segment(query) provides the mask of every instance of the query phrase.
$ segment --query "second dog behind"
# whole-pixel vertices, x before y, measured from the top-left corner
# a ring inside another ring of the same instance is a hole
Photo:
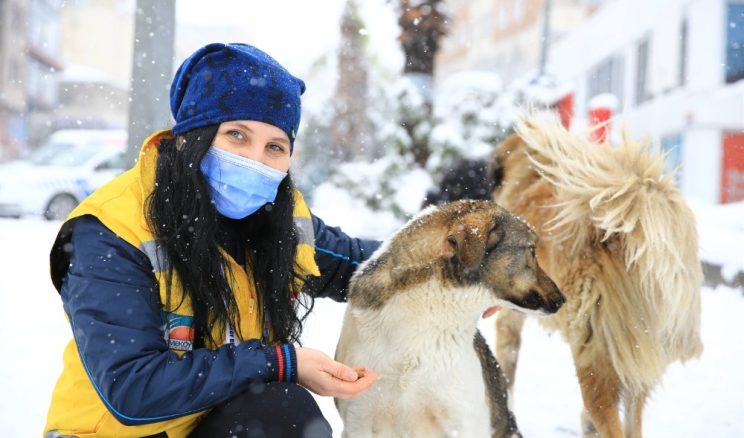
[[[337,406],[344,422],[344,437],[519,437],[516,422],[507,407],[505,382],[497,363],[477,328],[479,317],[498,306],[540,314],[556,313],[565,298],[538,264],[535,256],[536,236],[529,226],[491,201],[460,201],[440,207],[431,207],[412,220],[376,252],[357,272],[351,282],[347,311],[336,355],[337,360],[352,366],[362,362],[379,372],[378,382],[368,392],[353,400],[337,400]]]
[[[702,280],[694,216],[673,181],[673,175],[663,175],[664,157],[645,146],[623,139],[623,143],[614,147],[606,143],[598,144],[579,134],[566,131],[560,124],[526,117],[517,126],[517,133],[498,147],[494,155],[494,167],[500,180],[494,198],[504,207],[526,219],[540,236],[537,252],[538,260],[568,299],[560,312],[540,322],[559,331],[570,345],[584,404],[582,431],[586,437],[597,433],[604,438],[641,437],[643,408],[646,400],[670,363],[696,357],[703,351],[700,336],[700,291]],[[511,387],[515,376],[524,315],[506,310],[497,317],[496,353]]]

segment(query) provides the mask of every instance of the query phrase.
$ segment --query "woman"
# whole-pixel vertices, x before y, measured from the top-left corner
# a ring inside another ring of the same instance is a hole
[[[54,390],[45,430],[47,436],[175,437],[240,436],[330,436],[331,430],[307,389],[317,394],[348,398],[361,394],[373,384],[377,373],[360,365],[353,369],[309,348],[295,348],[314,296],[327,296],[343,301],[348,280],[358,262],[367,258],[380,243],[353,239],[313,217],[287,174],[300,117],[300,97],[306,86],[266,54],[245,44],[211,44],[198,50],[179,67],[171,88],[171,109],[176,123],[171,130],[156,133],[144,142],[137,165],[94,193],[75,210],[62,227],[51,253],[52,278],[72,327],[73,337],[64,354],[64,370]]]

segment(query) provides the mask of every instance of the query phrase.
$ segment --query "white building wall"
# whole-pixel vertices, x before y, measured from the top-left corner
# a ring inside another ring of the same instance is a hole
[[[727,21],[725,0],[616,0],[608,2],[581,26],[550,47],[548,70],[560,82],[570,83],[574,91],[575,128],[587,126],[587,102],[590,98],[587,88],[590,72],[599,64],[611,56],[622,54],[624,66],[622,106],[619,110],[633,139],[647,138],[657,143],[666,136],[681,135],[683,139],[680,186],[686,195],[698,197],[710,202],[718,202],[720,198],[722,130],[744,130],[744,81],[728,85],[724,84],[724,71]],[[637,50],[639,42],[649,35],[649,51],[647,73],[647,86],[652,98],[640,104],[636,104]],[[688,81],[680,87],[678,79],[681,22],[686,19],[688,27],[686,69]],[[611,138],[619,142],[621,123],[614,123]]]
[[[466,70],[486,70],[498,73],[505,83],[531,75],[538,70],[542,39],[544,0],[448,0],[447,4],[451,14],[449,34],[443,39],[436,68],[437,79],[443,79],[451,74]],[[588,1],[574,0],[551,0],[550,39],[559,38],[585,19],[591,9],[589,3],[598,4],[605,0]]]
[[[700,128],[690,130],[684,135],[685,149],[682,160],[682,176],[680,184],[680,188],[685,195],[713,203],[718,201],[720,197],[721,165],[722,150],[721,145],[721,130],[713,128]]]
[[[692,92],[708,92],[722,85],[724,81],[725,43],[726,24],[726,0],[697,0],[689,4],[688,11],[690,35],[688,65],[690,74],[688,88]]]

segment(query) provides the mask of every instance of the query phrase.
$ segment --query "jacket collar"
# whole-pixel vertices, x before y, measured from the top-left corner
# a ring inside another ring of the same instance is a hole
[[[153,190],[155,181],[158,153],[158,149],[162,140],[175,138],[171,130],[161,130],[151,135],[145,140],[138,156],[137,162],[135,166],[139,174],[140,187],[145,197],[149,196]]]

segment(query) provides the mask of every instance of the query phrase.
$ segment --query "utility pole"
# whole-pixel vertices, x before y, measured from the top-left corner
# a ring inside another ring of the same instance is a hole
[[[168,128],[172,123],[169,108],[169,88],[173,73],[175,21],[175,0],[137,0],[136,6],[133,59],[130,92],[127,163],[135,163],[142,141],[157,130]]]
[[[544,0],[543,9],[543,14],[544,18],[542,30],[542,38],[539,62],[539,77],[542,77],[545,73],[547,59],[547,55],[550,37],[550,23],[552,0]]]

